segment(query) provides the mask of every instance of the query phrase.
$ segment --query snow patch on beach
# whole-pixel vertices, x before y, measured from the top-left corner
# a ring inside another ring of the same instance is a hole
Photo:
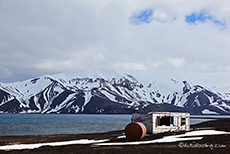
[[[182,141],[196,140],[200,140],[204,137],[201,136],[212,135],[217,135],[230,134],[230,132],[221,131],[211,130],[198,130],[200,131],[195,131],[187,132],[184,134],[168,136],[166,136],[160,139],[151,140],[147,141],[127,142],[107,143],[102,143],[110,141],[110,139],[98,140],[93,140],[83,139],[70,141],[54,142],[46,143],[26,144],[10,145],[0,146],[0,150],[6,150],[4,151],[14,150],[33,149],[38,148],[44,146],[61,146],[79,144],[92,144],[95,146],[113,146],[132,145],[148,144],[157,143],[166,143]],[[122,136],[118,136],[117,138],[123,138],[125,137],[123,134]]]
[[[67,145],[82,144],[91,144],[104,142],[109,141],[109,139],[99,140],[94,140],[83,139],[79,140],[68,141],[56,142],[44,143],[30,144],[26,144],[10,145],[0,146],[0,150],[7,150],[5,151],[12,150],[18,150],[29,149],[33,149],[38,148],[44,146],[63,146]]]
[[[168,136],[162,137],[164,138],[154,140],[146,141],[128,142],[107,143],[102,143],[96,144],[94,145],[101,146],[113,146],[130,145],[136,145],[145,144],[160,143],[164,143],[175,142],[182,141],[197,140],[201,140],[203,137],[200,136],[213,135],[215,135],[230,134],[230,132],[221,131],[211,130],[200,130],[198,131],[194,131],[188,132],[184,134]],[[195,137],[195,136],[199,136],[199,137]]]

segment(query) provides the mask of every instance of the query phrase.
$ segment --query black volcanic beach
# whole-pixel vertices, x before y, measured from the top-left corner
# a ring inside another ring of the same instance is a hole
[[[119,153],[155,153],[160,154],[171,153],[178,154],[185,153],[189,154],[200,153],[208,154],[212,153],[219,154],[225,154],[229,153],[230,147],[230,134],[222,134],[220,135],[206,135],[200,140],[181,141],[177,142],[165,143],[157,143],[138,145],[101,146],[94,146],[93,144],[81,145],[50,146],[44,146],[39,148],[28,150],[16,150],[6,151],[2,150],[0,153],[26,154],[33,153],[74,153],[72,154],[79,153],[88,153],[92,154],[97,153],[108,153],[112,154]],[[18,136],[0,136],[0,144],[1,146],[5,145],[24,144],[42,143],[55,142],[77,140],[83,139],[96,140],[110,139],[110,143],[117,142],[124,143],[128,142],[126,138],[116,138],[123,135],[123,131],[114,131],[112,132],[99,133],[87,134],[51,135],[40,135]],[[224,131],[229,132],[230,128],[230,119],[219,119],[217,120],[207,121],[202,123],[191,126],[191,131],[204,130],[211,130]],[[166,132],[158,134],[146,136],[142,141],[147,141],[152,140],[159,139],[165,136],[181,134],[186,132]]]

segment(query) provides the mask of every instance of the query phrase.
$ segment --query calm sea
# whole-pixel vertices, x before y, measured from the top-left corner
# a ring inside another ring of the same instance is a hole
[[[114,115],[86,114],[88,115],[80,114],[0,114],[0,136],[9,135],[33,135],[56,134],[77,134],[88,133],[103,132],[117,130],[124,130],[125,126],[131,121],[131,115]]]
[[[118,130],[124,130],[126,125],[131,122],[131,115],[115,115],[87,114],[88,115],[80,114],[0,114],[0,136],[11,135],[33,135],[56,134],[78,134],[89,133],[104,132]],[[191,124],[199,123],[204,121],[211,120],[209,119],[191,119]]]

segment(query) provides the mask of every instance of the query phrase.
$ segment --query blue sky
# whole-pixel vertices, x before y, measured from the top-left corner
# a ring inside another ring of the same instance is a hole
[[[208,11],[202,11],[198,12],[192,12],[191,14],[187,15],[186,16],[185,21],[190,24],[203,23],[207,22],[208,21],[209,21],[217,25],[222,26],[226,26],[225,22],[224,21],[224,20],[217,19],[208,13]]]
[[[149,10],[143,10],[138,13],[139,14],[133,15],[130,17],[131,23],[136,24],[146,23],[148,24],[150,23],[152,19],[151,18],[153,15],[153,10],[151,9],[147,9]]]
[[[222,20],[218,19],[211,15],[209,13],[207,10],[202,10],[198,12],[191,12],[191,14],[185,15],[185,22],[189,24],[192,24],[205,23],[209,21],[218,26],[222,26],[222,27],[226,26],[226,24],[222,18]],[[135,14],[130,17],[130,23],[133,24],[139,25],[140,24],[149,24],[155,20],[157,19],[155,18],[154,17],[154,10],[152,9],[144,9],[146,10],[141,10],[141,11]],[[175,16],[174,21],[176,18]]]
[[[18,81],[42,75],[49,74],[97,68],[109,68],[121,70],[150,70],[163,69],[205,72],[230,72],[230,63],[229,59],[230,55],[230,1],[225,0],[221,1],[211,0],[204,1],[196,0],[176,0],[154,1],[145,0],[141,1],[137,0],[87,0],[83,1],[61,0],[32,0],[2,0],[0,7],[0,50],[1,54],[0,59],[0,82],[9,82]]]

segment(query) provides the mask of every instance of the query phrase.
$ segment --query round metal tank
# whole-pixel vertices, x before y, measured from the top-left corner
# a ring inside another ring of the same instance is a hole
[[[126,126],[125,131],[126,138],[131,141],[135,141],[140,140],[144,137],[145,137],[147,130],[144,124],[140,122],[136,122],[134,123],[130,123]]]

